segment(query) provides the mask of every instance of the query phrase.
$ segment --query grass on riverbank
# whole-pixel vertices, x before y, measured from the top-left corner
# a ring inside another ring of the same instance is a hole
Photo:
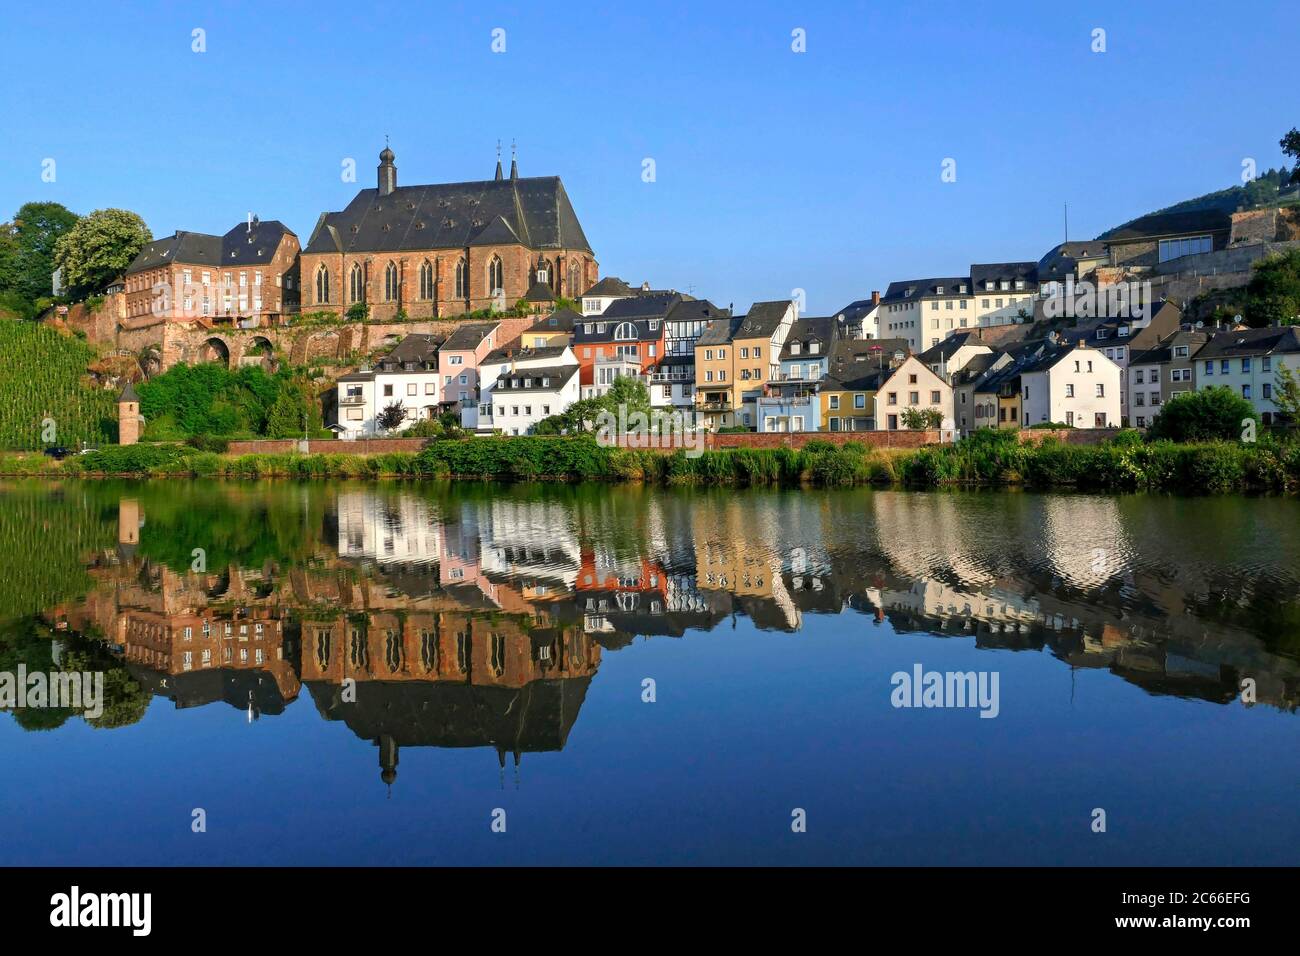
[[[926,488],[972,485],[1117,491],[1165,491],[1185,493],[1280,492],[1300,490],[1300,442],[1281,443],[1268,439],[1253,443],[1145,443],[1132,433],[1095,446],[1067,445],[1051,439],[1035,444],[1020,443],[1012,433],[988,431],[950,445],[935,445],[914,450],[874,449],[852,442],[839,446],[813,440],[801,449],[730,449],[704,452],[698,456],[602,447],[591,437],[514,437],[436,441],[420,453],[358,454],[257,454],[233,456],[176,445],[111,446],[58,463],[34,455],[0,457],[0,473],[7,475],[134,475],[151,477],[444,478],[499,480],[632,481],[691,486],[765,486],[807,484],[826,487],[871,484]]]

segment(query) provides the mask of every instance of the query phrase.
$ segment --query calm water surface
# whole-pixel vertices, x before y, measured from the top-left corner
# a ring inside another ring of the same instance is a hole
[[[0,864],[499,864],[503,863],[1290,864],[1300,863],[1300,501],[876,491],[668,491],[621,487],[160,482],[0,485],[0,672],[76,669],[106,672],[108,707],[96,721],[65,711],[11,708],[0,720]],[[916,669],[997,674],[998,716],[984,720],[974,708],[895,708],[891,676]],[[1106,811],[1106,833],[1092,832],[1094,809]],[[795,809],[806,813],[807,832],[792,832]],[[206,833],[191,830],[195,809],[206,813]],[[490,827],[500,809],[507,832]]]

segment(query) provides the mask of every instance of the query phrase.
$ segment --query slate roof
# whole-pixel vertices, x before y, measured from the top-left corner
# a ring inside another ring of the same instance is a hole
[[[257,222],[250,227],[247,222],[241,222],[222,236],[194,232],[178,231],[171,236],[151,241],[140,252],[126,269],[126,275],[161,267],[171,262],[211,266],[215,268],[262,265],[270,262],[282,238],[286,235],[295,235],[282,223],[275,220]]]
[[[1134,366],[1152,364],[1163,364],[1172,361],[1174,346],[1189,346],[1188,360],[1203,345],[1209,340],[1210,334],[1203,331],[1191,331],[1181,329],[1168,335],[1157,344],[1143,351],[1131,355],[1129,365]]]
[[[579,370],[578,365],[564,365],[538,368],[531,367],[504,372],[497,377],[494,396],[530,391],[554,391],[563,387]],[[522,383],[517,387],[508,383],[516,378]],[[549,379],[550,384],[544,387],[540,383],[544,377]]]
[[[709,322],[696,341],[696,347],[705,346],[717,346],[729,344],[732,340],[733,330],[739,327],[743,317],[736,317],[724,316]]]
[[[681,296],[674,292],[660,292],[636,295],[614,301],[598,316],[586,316],[583,321],[611,321],[645,319],[664,319],[674,306],[681,300]]]
[[[117,403],[130,402],[139,403],[139,397],[132,383],[128,381],[125,387],[119,395],[117,399]]]
[[[469,323],[458,326],[446,339],[441,346],[442,350],[471,351],[478,347],[482,340],[499,325],[494,322],[483,322],[479,323]]]
[[[413,363],[430,368],[437,368],[437,353],[446,338],[442,335],[423,333],[416,333],[408,335],[388,353],[377,361],[377,367],[382,371],[400,370],[404,364]]]
[[[753,303],[734,333],[734,338],[741,339],[768,337],[777,329],[791,303],[791,299]]]
[[[569,309],[558,309],[549,316],[540,319],[526,332],[565,332],[572,333],[576,323],[583,322],[583,317]]]
[[[722,317],[731,318],[731,309],[723,309],[706,299],[696,299],[683,296],[672,308],[665,319],[666,322],[689,321],[707,321]]]
[[[1038,284],[1037,272],[1038,262],[1011,262],[1004,263],[972,264],[970,268],[971,288],[976,291],[985,291],[985,283],[989,280],[999,283],[1004,280],[1009,282],[1011,291],[1015,291],[1014,286],[1016,280],[1022,280],[1027,288],[1034,287]]]
[[[583,293],[582,296],[631,296],[637,293],[630,285],[620,278],[613,276],[608,276],[601,279]]]
[[[781,360],[796,357],[791,351],[790,346],[793,341],[801,344],[801,350],[797,358],[801,360],[809,356],[821,357],[830,353],[838,327],[835,317],[807,317],[798,319],[792,326],[781,352]],[[815,341],[821,344],[821,350],[815,354],[808,351],[808,344]]]
[[[565,345],[536,348],[499,348],[488,354],[484,360],[483,365],[507,362],[513,359],[545,359],[561,357],[569,346]]]
[[[343,211],[323,213],[304,252],[391,252],[407,250],[461,248],[474,245],[520,243],[532,249],[572,249],[592,251],[559,177],[526,178],[398,187],[385,197],[377,188],[362,189]]]
[[[896,351],[910,354],[907,339],[845,339],[836,343],[831,352],[826,375],[821,384],[822,390],[844,390],[865,391],[875,389],[891,371],[889,363]]]
[[[910,301],[924,297],[944,297],[971,294],[970,278],[965,276],[906,280],[891,282],[881,300],[882,304],[892,304],[902,301]],[[958,292],[961,286],[966,286],[966,293]],[[937,291],[942,288],[942,292]]]
[[[977,338],[973,338],[970,331],[956,333],[945,338],[938,343],[918,355],[919,360],[928,366],[938,362],[945,362],[950,358],[964,345],[985,345]]]
[[[1288,326],[1221,332],[1214,334],[1196,354],[1197,359],[1267,354],[1300,352],[1300,327]]]

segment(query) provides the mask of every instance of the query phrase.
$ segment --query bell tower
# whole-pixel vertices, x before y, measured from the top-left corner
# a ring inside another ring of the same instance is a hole
[[[132,445],[138,442],[140,433],[139,397],[129,381],[118,398],[119,445]]]
[[[378,193],[382,196],[390,195],[395,189],[397,184],[397,172],[394,164],[395,156],[387,144],[379,155],[380,163],[377,169],[378,179]]]

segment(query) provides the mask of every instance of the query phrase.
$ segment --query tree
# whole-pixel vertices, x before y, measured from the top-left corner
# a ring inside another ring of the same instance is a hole
[[[1300,182],[1300,130],[1294,127],[1278,142],[1284,154],[1298,160],[1291,176],[1292,181]]]
[[[1251,280],[1247,287],[1244,314],[1247,323],[1254,327],[1266,327],[1277,323],[1294,324],[1300,316],[1300,249],[1292,249],[1283,254],[1266,257],[1255,264]]]
[[[937,429],[942,425],[943,417],[941,410],[934,408],[922,408],[908,407],[901,413],[900,420],[905,427],[911,430]]]
[[[1280,416],[1292,423],[1300,423],[1300,375],[1279,359],[1275,375],[1273,402]]]
[[[1178,393],[1165,402],[1147,432],[1148,438],[1155,440],[1164,439],[1180,442],[1223,440],[1236,441],[1241,439],[1246,419],[1259,421],[1252,404],[1227,387],[1217,387],[1201,391]]]
[[[115,279],[121,276],[140,251],[153,237],[141,216],[133,212],[121,209],[104,209],[95,211],[79,221],[57,241],[54,250],[54,265],[63,269],[63,278],[71,293],[81,295],[99,293]]]
[[[538,422],[532,431],[536,434],[586,433],[599,427],[602,416],[611,415],[622,424],[627,424],[633,415],[641,413],[650,418],[652,410],[648,388],[640,378],[618,377],[611,385],[609,391],[598,397],[579,400],[560,413]]]
[[[51,293],[55,246],[59,238],[71,230],[78,220],[78,216],[59,203],[49,202],[25,203],[15,215],[10,229],[16,245],[16,259],[11,268],[14,276],[12,288],[0,287],[0,291],[16,291],[29,302]]]
[[[406,419],[406,410],[402,403],[395,401],[385,407],[376,418],[377,425],[386,431],[392,431],[398,428]]]
[[[363,302],[356,302],[347,309],[345,314],[347,319],[354,322],[363,322],[367,320],[369,315],[369,307],[367,303]]]

